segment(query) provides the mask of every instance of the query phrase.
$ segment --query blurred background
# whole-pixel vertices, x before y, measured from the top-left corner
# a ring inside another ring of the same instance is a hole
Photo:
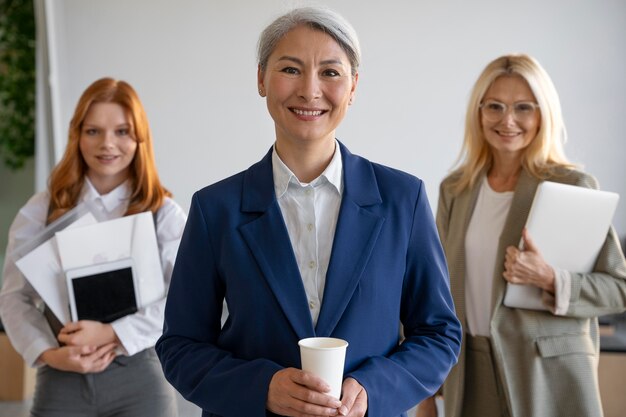
[[[348,18],[360,36],[363,58],[355,101],[337,134],[353,153],[407,171],[425,180],[432,209],[436,209],[439,183],[456,161],[462,140],[464,115],[470,88],[488,61],[508,52],[525,52],[537,58],[551,76],[560,95],[569,136],[566,154],[598,178],[602,189],[616,192],[623,196],[613,222],[622,240],[626,237],[626,76],[626,3],[622,0],[537,0],[517,1],[477,0],[388,0],[380,3],[355,0],[300,1],[134,0],[0,0],[0,262],[4,254],[8,228],[17,211],[35,191],[44,190],[51,167],[60,159],[67,139],[67,127],[80,93],[93,81],[106,75],[125,80],[136,88],[146,108],[155,140],[155,151],[160,177],[186,211],[193,191],[244,169],[260,159],[273,143],[273,124],[256,89],[256,44],[260,31],[278,15],[297,5],[327,5]],[[620,317],[606,319],[613,332],[605,334],[604,345],[620,351]]]

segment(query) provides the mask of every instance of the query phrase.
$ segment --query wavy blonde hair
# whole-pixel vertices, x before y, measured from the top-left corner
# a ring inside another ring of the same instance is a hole
[[[126,82],[109,78],[103,78],[94,82],[84,91],[79,100],[70,123],[68,141],[63,157],[53,170],[49,180],[50,203],[47,221],[51,222],[76,206],[85,180],[85,176],[88,168],[80,150],[79,144],[83,123],[92,103],[116,103],[124,108],[131,126],[131,135],[137,143],[136,153],[130,166],[131,195],[126,215],[149,211],[156,212],[162,205],[165,197],[171,197],[171,193],[161,185],[155,163],[152,138],[145,110],[135,90]]]
[[[571,163],[565,156],[563,146],[566,141],[566,131],[562,115],[560,101],[552,80],[540,64],[531,56],[524,54],[510,54],[499,57],[488,64],[477,79],[470,96],[465,121],[464,142],[454,172],[456,180],[453,185],[456,192],[460,192],[474,185],[482,172],[490,167],[493,161],[493,152],[483,134],[480,113],[480,108],[484,95],[496,79],[502,76],[519,76],[527,82],[538,103],[541,114],[539,130],[532,142],[523,150],[522,165],[532,176],[542,179],[555,174],[556,170],[561,167],[574,168],[575,164]]]

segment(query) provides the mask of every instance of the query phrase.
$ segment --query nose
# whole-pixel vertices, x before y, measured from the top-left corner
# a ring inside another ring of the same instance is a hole
[[[321,86],[320,81],[316,74],[310,74],[312,75],[303,76],[300,83],[298,95],[306,101],[311,101],[317,99],[321,97]]]
[[[514,108],[510,105],[504,112],[501,122],[505,124],[512,124],[516,123],[516,119],[514,111]]]
[[[102,140],[100,144],[101,147],[106,149],[111,148],[114,146],[115,137],[115,133],[112,131],[105,131],[103,135],[101,136]]]

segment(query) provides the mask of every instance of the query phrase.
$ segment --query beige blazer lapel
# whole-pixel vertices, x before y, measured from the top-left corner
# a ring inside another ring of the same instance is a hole
[[[518,246],[521,238],[521,233],[529,213],[536,190],[540,181],[530,175],[524,170],[522,170],[518,179],[513,198],[499,241],[494,274],[496,278],[493,283],[492,302],[492,317],[494,317],[498,306],[502,303],[506,287],[506,282],[503,277],[506,248],[509,246]]]

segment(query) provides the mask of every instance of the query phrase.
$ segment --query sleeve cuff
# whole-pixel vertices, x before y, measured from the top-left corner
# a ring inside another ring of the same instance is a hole
[[[562,316],[566,314],[569,308],[571,293],[571,274],[566,270],[554,268],[555,278],[555,294],[553,295],[543,290],[543,302],[550,310],[555,315]]]
[[[40,367],[44,365],[44,363],[38,360],[42,353],[47,350],[60,347],[56,341],[52,341],[42,339],[38,339],[25,351],[23,356],[25,363],[31,367],[36,368]]]

